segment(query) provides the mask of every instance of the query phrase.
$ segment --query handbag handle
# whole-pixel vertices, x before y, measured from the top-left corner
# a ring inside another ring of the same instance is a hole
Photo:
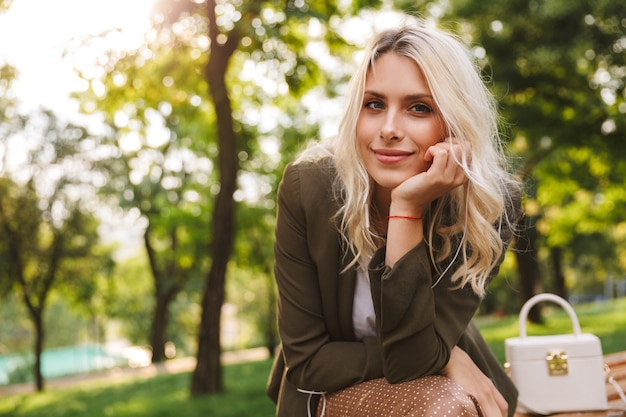
[[[529,311],[536,304],[545,301],[551,301],[561,306],[568,314],[572,323],[574,333],[576,336],[580,335],[581,331],[579,322],[575,312],[571,305],[563,298],[554,294],[548,293],[543,293],[531,297],[522,307],[520,312],[519,327],[520,337],[524,339],[527,335],[526,326],[526,322]]]

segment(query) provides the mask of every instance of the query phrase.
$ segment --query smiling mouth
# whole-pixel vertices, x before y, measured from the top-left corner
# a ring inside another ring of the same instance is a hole
[[[375,156],[377,160],[383,163],[397,163],[402,161],[406,159],[414,153],[405,151],[391,150],[378,150],[374,149],[373,151]]]

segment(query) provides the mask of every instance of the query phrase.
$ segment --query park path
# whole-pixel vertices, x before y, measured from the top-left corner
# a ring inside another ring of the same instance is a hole
[[[104,381],[108,382],[115,381],[121,381],[140,378],[148,378],[163,373],[172,373],[191,372],[195,368],[196,362],[195,356],[169,360],[163,363],[149,365],[145,367],[131,368],[117,368],[101,372],[63,377],[46,380],[45,383],[46,389],[65,388],[88,383]],[[226,365],[230,364],[254,361],[267,359],[269,356],[267,348],[255,348],[246,350],[229,352],[222,353],[222,363]],[[5,386],[0,386],[0,397],[17,394],[31,393],[35,392],[33,383],[17,384]]]

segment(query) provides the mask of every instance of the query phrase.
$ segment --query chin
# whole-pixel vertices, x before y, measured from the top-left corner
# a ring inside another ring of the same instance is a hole
[[[375,185],[380,188],[392,190],[409,178],[410,177],[396,178],[391,178],[387,177],[385,178],[374,178]]]

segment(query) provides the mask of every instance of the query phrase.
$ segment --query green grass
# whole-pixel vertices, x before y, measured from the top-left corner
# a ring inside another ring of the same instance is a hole
[[[78,416],[101,417],[166,417],[180,416],[191,417],[233,417],[237,416],[274,417],[274,404],[265,396],[265,384],[271,365],[269,360],[232,365],[224,367],[225,393],[201,398],[191,398],[189,394],[190,373],[160,375],[147,379],[139,379],[125,382],[93,383],[81,387],[60,389],[52,388],[43,393],[12,395],[0,398],[0,417],[71,417]],[[604,353],[626,350],[626,297],[609,303],[580,305],[574,307],[581,324],[582,331],[595,334],[601,338]],[[518,336],[517,317],[496,318],[492,317],[480,317],[477,321],[485,337],[500,360],[504,360],[504,338]],[[545,325],[529,325],[527,334],[572,333],[571,324],[566,312],[547,303],[544,311]]]
[[[189,394],[190,374],[186,373],[161,375],[146,379],[109,383],[92,383],[82,387],[61,389],[51,388],[42,393],[13,395],[0,398],[0,417],[71,417],[78,416],[101,417],[167,417],[239,417],[244,416],[271,417],[275,415],[274,405],[265,393],[265,384],[272,363],[268,360],[262,361],[226,366],[224,370],[225,392],[221,394],[199,398],[191,398]]]

